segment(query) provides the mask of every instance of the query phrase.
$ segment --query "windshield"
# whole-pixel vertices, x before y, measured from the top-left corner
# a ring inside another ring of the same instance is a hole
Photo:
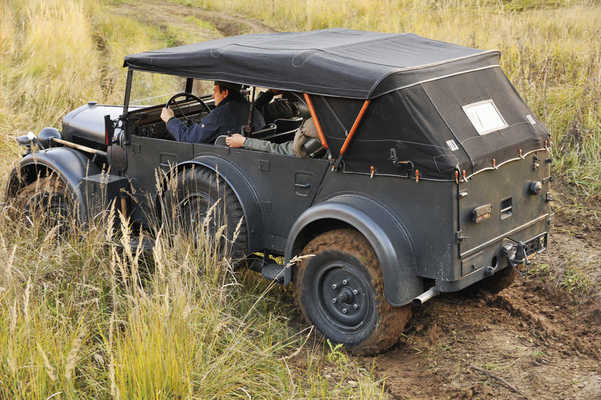
[[[164,104],[175,94],[185,91],[186,82],[186,78],[178,76],[153,73],[142,71],[135,71],[133,74],[129,105],[130,107],[149,106]],[[208,81],[194,80],[192,90],[192,94],[200,97],[212,95],[213,81]]]

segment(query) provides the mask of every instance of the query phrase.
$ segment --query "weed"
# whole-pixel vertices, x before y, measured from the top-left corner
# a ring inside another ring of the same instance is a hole
[[[562,276],[560,279],[560,284],[569,294],[578,295],[585,295],[589,293],[591,289],[592,284],[590,278],[583,272],[576,268],[572,266],[568,266],[564,271]]]

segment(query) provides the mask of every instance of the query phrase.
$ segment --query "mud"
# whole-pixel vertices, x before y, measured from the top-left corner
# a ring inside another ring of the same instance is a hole
[[[513,285],[496,295],[459,293],[444,295],[432,300],[416,312],[400,343],[390,352],[374,357],[364,357],[361,361],[367,365],[375,365],[377,377],[386,378],[388,394],[395,399],[566,399],[601,400],[601,268],[598,261],[599,249],[589,243],[600,243],[588,232],[580,238],[581,228],[559,220],[557,224],[557,232],[552,232],[549,252],[536,258],[531,266],[522,270]],[[567,267],[576,268],[591,278],[591,284],[586,295],[570,294],[561,288],[557,280],[528,273],[541,265],[549,265],[550,273],[559,274]]]

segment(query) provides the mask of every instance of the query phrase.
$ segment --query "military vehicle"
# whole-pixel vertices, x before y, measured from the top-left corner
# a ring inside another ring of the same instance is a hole
[[[10,176],[6,195],[30,213],[40,201],[48,216],[75,210],[83,224],[114,202],[139,228],[149,227],[151,202],[163,208],[154,212],[165,224],[173,213],[191,230],[202,223],[197,217],[221,199],[229,241],[236,259],[259,252],[264,258],[251,264],[266,277],[284,285],[293,284],[301,313],[324,335],[355,353],[377,353],[395,344],[411,315],[412,304],[421,304],[439,293],[455,292],[476,284],[499,290],[511,283],[516,268],[546,248],[550,221],[550,135],[512,86],[499,64],[501,54],[433,40],[410,34],[392,34],[339,29],[306,32],[245,35],[130,55],[123,60],[127,73],[124,105],[101,105],[91,102],[65,115],[61,131],[51,127],[17,140],[29,149]],[[159,116],[165,103],[134,104],[132,93],[137,89],[148,92],[165,77],[175,78],[181,86],[167,94],[177,116],[195,124],[215,107],[211,97],[194,95],[197,82],[219,80],[243,85],[245,95],[252,102],[255,88],[268,88],[295,95],[309,114],[266,122],[268,126],[254,133],[240,127],[245,135],[279,143],[292,140],[304,120],[311,118],[319,135],[305,158],[227,147],[219,140],[215,143],[187,143],[174,141]],[[151,73],[152,79],[137,83],[135,76]],[[177,185],[166,184],[170,176],[176,176]],[[39,180],[51,181],[54,185],[40,185]],[[31,151],[32,142],[40,148]]]

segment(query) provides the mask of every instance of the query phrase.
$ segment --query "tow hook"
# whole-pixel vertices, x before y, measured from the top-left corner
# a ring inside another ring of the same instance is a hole
[[[526,246],[523,242],[514,240],[515,244],[505,244],[503,247],[503,254],[508,260],[510,264],[514,268],[523,263],[530,266],[530,261],[528,258],[526,250]]]

